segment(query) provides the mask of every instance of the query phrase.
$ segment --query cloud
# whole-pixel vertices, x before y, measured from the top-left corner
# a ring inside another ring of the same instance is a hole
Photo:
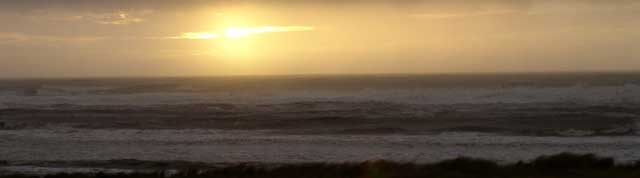
[[[21,34],[13,33],[0,33],[0,43],[4,43],[17,42],[24,41],[28,39],[27,37]]]
[[[102,40],[113,39],[117,39],[112,37],[94,36],[67,36],[45,35],[38,35],[19,33],[6,33],[0,32],[0,44],[25,44],[29,43],[33,44],[56,43],[80,43],[93,42]]]
[[[287,32],[302,31],[307,31],[314,30],[314,27],[302,26],[261,26],[263,27],[259,27],[237,28],[229,28],[225,30],[224,34],[226,37],[233,38],[242,37],[256,34],[267,33]]]
[[[93,23],[107,25],[124,25],[140,23],[146,20],[143,18],[154,12],[153,10],[136,10],[138,11],[130,10],[127,11],[123,10],[104,12],[96,12],[90,11],[86,12],[64,11],[59,11],[47,9],[43,10],[36,10],[31,12],[28,16],[31,19],[35,21],[53,21],[74,22]]]
[[[120,11],[121,12],[117,12],[98,14],[92,14],[84,16],[80,16],[81,18],[101,24],[110,25],[125,25],[143,22],[145,20],[139,16],[141,15],[135,15],[131,13]]]
[[[0,1],[0,9],[15,9],[21,11],[28,9],[48,8],[83,9],[117,9],[140,8],[163,9],[179,9],[187,7],[200,7],[210,5],[245,4],[252,4],[297,5],[364,5],[371,4],[380,5],[401,6],[405,5],[409,6],[424,5],[439,8],[443,6],[469,6],[476,7],[480,5],[487,4],[526,5],[540,3],[557,2],[580,3],[598,5],[625,5],[639,2],[636,0],[565,0],[560,1],[556,0],[326,0],[318,1],[286,0],[237,0],[233,1],[227,0],[12,0]]]
[[[444,19],[489,16],[520,15],[537,15],[560,14],[591,14],[605,12],[613,12],[625,10],[635,10],[640,9],[640,1],[635,1],[624,0],[610,1],[586,0],[565,0],[561,1],[549,0],[510,0],[506,1],[500,0],[473,1],[465,0],[460,0],[442,1],[436,0],[428,1],[426,0],[412,7],[415,11],[409,12],[409,17],[429,19]]]
[[[169,39],[181,39],[198,40],[211,39],[220,37],[220,35],[215,33],[207,32],[188,32],[186,33],[181,34],[183,35],[173,37],[169,37]]]
[[[521,13],[522,11],[508,9],[505,9],[501,10],[488,10],[471,12],[461,13],[426,13],[410,14],[409,17],[420,18],[440,19],[461,18],[468,17],[489,16],[493,16],[508,15],[512,14]]]

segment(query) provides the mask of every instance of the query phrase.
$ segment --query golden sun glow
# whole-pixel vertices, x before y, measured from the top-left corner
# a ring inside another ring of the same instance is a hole
[[[236,64],[245,63],[237,59],[249,58],[264,55],[266,50],[262,48],[255,47],[263,41],[250,37],[264,34],[273,33],[295,32],[304,31],[310,31],[314,30],[314,27],[308,26],[265,26],[245,27],[229,26],[228,28],[220,29],[220,30],[196,32],[187,32],[183,33],[179,36],[174,37],[170,37],[171,39],[194,40],[212,40],[208,49],[198,50],[193,55],[211,54],[224,57],[233,58]]]
[[[282,32],[301,31],[306,31],[315,29],[313,27],[295,26],[286,26],[282,27],[276,26],[263,26],[263,27],[241,28],[228,28],[225,32],[225,36],[229,38],[235,38],[244,37],[255,34],[268,33]]]
[[[187,32],[189,33],[184,33],[178,38],[185,39],[209,39],[218,38],[219,36],[218,34],[205,32]]]
[[[256,33],[251,30],[246,28],[227,28],[224,33],[226,37],[231,38],[236,38],[245,37],[252,34],[252,33]]]
[[[228,39],[240,38],[258,34],[269,33],[285,32],[304,31],[309,31],[314,30],[314,27],[306,26],[262,26],[258,27],[232,27],[228,28],[221,32],[188,32],[184,33],[176,38],[183,39],[204,40],[217,38],[221,37],[230,38]]]

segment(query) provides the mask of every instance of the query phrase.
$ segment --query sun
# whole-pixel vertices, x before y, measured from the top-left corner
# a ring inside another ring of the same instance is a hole
[[[239,38],[248,36],[251,34],[250,30],[241,28],[227,28],[224,32],[225,37],[230,38]]]
[[[234,39],[243,38],[255,35],[274,33],[294,32],[299,31],[309,31],[314,30],[314,27],[308,26],[258,26],[256,27],[229,27],[223,30],[214,31],[196,32],[187,32],[175,37],[171,37],[171,39],[180,39],[201,40],[205,40],[221,38]]]
[[[265,41],[270,41],[260,39],[260,36],[277,33],[284,34],[287,32],[292,32],[311,31],[316,29],[312,26],[278,26],[269,25],[265,26],[226,26],[226,28],[220,28],[208,31],[192,32],[187,32],[183,33],[179,36],[170,37],[170,39],[199,40],[210,40],[214,43],[207,43],[212,46],[204,52],[199,52],[194,54],[207,54],[216,53],[217,56],[224,56],[235,59],[255,57],[265,53],[272,45],[266,45]]]

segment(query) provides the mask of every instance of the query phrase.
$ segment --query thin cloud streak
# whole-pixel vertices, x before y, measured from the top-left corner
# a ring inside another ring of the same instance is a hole
[[[211,39],[220,37],[220,35],[214,33],[204,32],[189,32],[185,33],[181,34],[183,35],[172,37],[167,38],[170,39],[183,39],[196,40],[200,40]]]
[[[138,10],[134,11],[132,10],[126,11],[118,10],[120,11],[102,12],[65,12],[46,10],[39,10],[33,11],[28,16],[29,19],[36,21],[72,22],[89,23],[93,23],[105,25],[126,25],[140,23],[145,21],[145,17],[155,12],[152,10]]]
[[[415,14],[411,14],[408,16],[415,18],[420,18],[439,19],[444,19],[459,18],[470,17],[487,16],[491,16],[508,15],[518,13],[522,13],[522,11],[505,9],[505,10],[483,11],[474,12],[466,13],[431,13]]]
[[[266,33],[296,32],[301,31],[310,31],[315,30],[315,27],[307,26],[262,26],[258,27],[236,27],[228,28],[223,31],[213,32],[186,32],[178,36],[168,37],[164,39],[176,39],[199,40],[205,40],[219,38],[223,37],[226,38],[239,38],[254,35]]]

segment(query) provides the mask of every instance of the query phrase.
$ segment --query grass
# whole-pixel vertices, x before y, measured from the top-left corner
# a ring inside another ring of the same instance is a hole
[[[266,164],[239,164],[227,167],[204,169],[191,169],[187,168],[174,173],[163,171],[152,173],[113,174],[96,173],[90,174],[64,174],[45,175],[44,178],[412,178],[416,177],[425,178],[640,178],[640,162],[625,164],[615,164],[614,159],[598,157],[592,154],[579,154],[564,153],[556,155],[542,156],[530,161],[501,165],[493,161],[463,157],[439,162],[422,164],[414,163],[401,163],[382,160],[368,161],[360,163],[314,163],[288,164],[275,166]],[[41,176],[18,175],[5,175],[0,178],[33,178]]]

